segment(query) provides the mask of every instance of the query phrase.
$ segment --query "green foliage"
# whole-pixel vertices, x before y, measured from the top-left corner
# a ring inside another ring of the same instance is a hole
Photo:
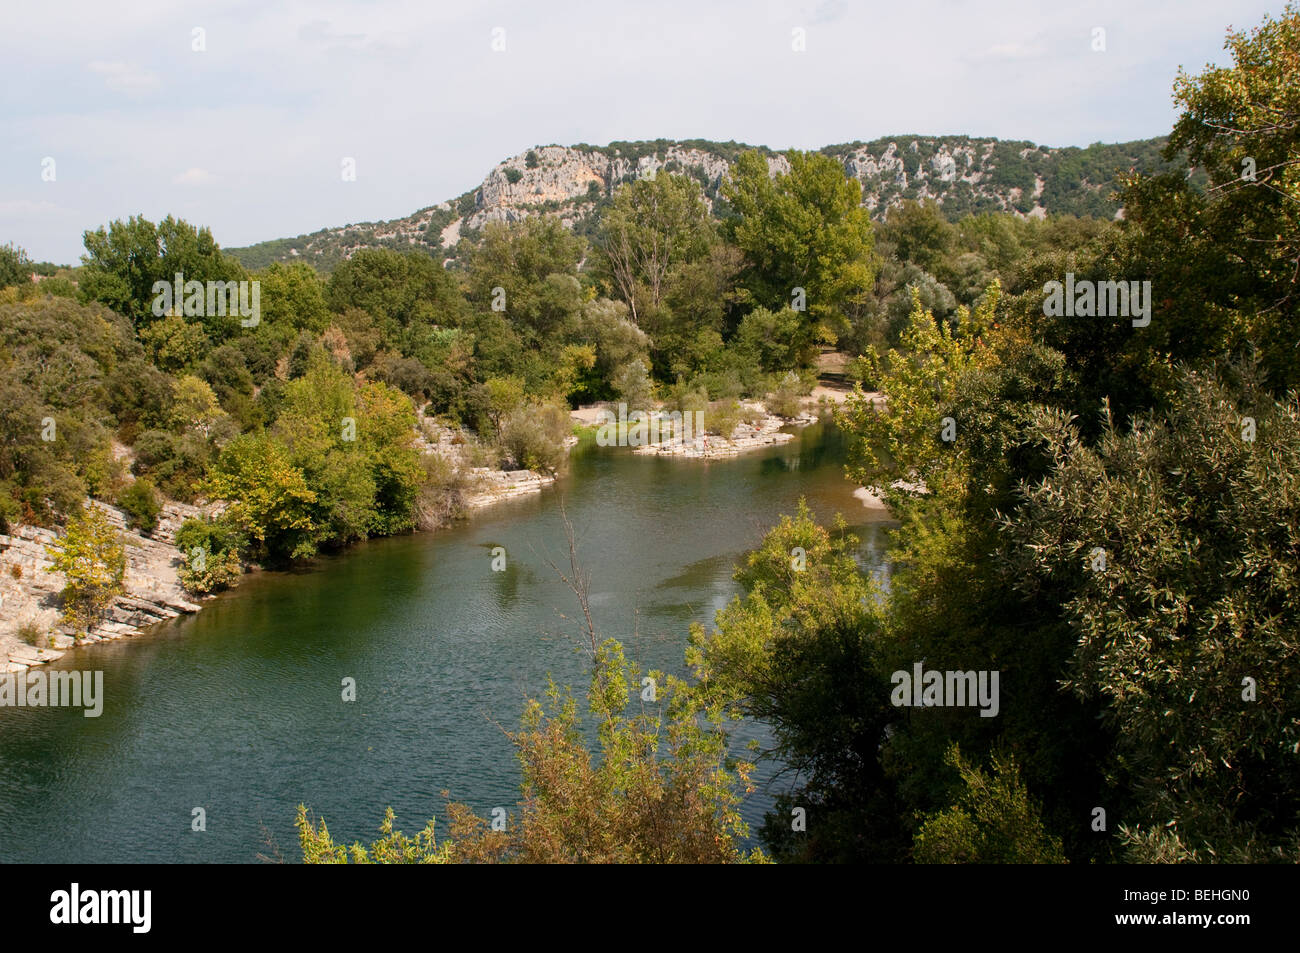
[[[647,410],[652,407],[654,399],[653,381],[649,377],[645,364],[639,359],[627,364],[616,373],[612,384],[619,400],[627,405],[629,411],[633,409]]]
[[[431,333],[439,326],[458,324],[462,315],[463,303],[453,276],[426,255],[415,252],[401,253],[384,249],[362,249],[335,269],[328,282],[326,297],[329,307],[338,313],[359,308],[371,317],[378,332],[380,344],[405,356],[416,355],[429,342]]]
[[[630,308],[633,322],[639,324],[641,312],[658,308],[667,291],[670,277],[675,270],[705,256],[716,239],[698,184],[689,178],[661,173],[651,178],[639,179],[620,190],[601,217],[600,236],[597,246],[600,272]]]
[[[323,819],[314,824],[300,805],[296,820],[305,863],[444,863],[448,862],[581,863],[715,863],[764,862],[762,851],[742,851],[740,844],[748,832],[739,815],[740,789],[748,791],[749,763],[730,764],[719,714],[702,710],[681,681],[657,672],[648,673],[658,687],[655,701],[628,704],[643,689],[642,673],[626,660],[620,643],[608,639],[596,648],[588,705],[595,727],[595,745],[590,747],[572,694],[549,684],[546,701],[529,700],[518,731],[511,734],[523,770],[522,801],[503,832],[462,805],[451,804],[452,836],[437,844],[432,820],[414,839],[393,830],[393,810],[387,809],[379,840],[346,848],[334,844]]]
[[[964,760],[955,744],[949,751],[945,761],[958,771],[963,786],[953,806],[927,818],[916,835],[912,854],[918,863],[964,863],[1057,864],[1066,862],[1059,839],[1047,834],[1037,809],[1021,781],[1015,759],[994,753],[991,775]]]
[[[1294,582],[1295,553],[1300,551],[1300,501],[1293,480],[1300,467],[1300,404],[1272,400],[1248,374],[1234,389],[1209,374],[1186,374],[1169,409],[1154,419],[1140,420],[1125,434],[1110,419],[1095,449],[1058,413],[1043,412],[1037,424],[1054,460],[1051,476],[1026,490],[1026,505],[1004,524],[1010,536],[1008,572],[1031,600],[1047,597],[1060,607],[1073,641],[1066,686],[1081,697],[1100,699],[1105,719],[1116,733],[1113,772],[1135,798],[1136,822],[1175,828],[1185,841],[1219,855],[1248,840],[1284,849],[1300,831],[1300,814],[1284,794],[1300,785],[1294,753],[1300,742],[1300,656],[1289,621],[1300,611],[1300,588]],[[1246,416],[1258,430],[1244,440]]]
[[[757,153],[744,153],[736,163],[724,193],[739,217],[730,228],[736,244],[745,254],[750,267],[746,283],[757,304],[774,309],[789,305],[796,288],[805,289],[808,324],[803,338],[808,341],[833,338],[864,305],[873,285],[875,269],[872,228],[868,211],[860,205],[862,189],[856,179],[847,178],[841,164],[825,156],[794,151],[787,153],[791,171],[770,178],[767,160]]]
[[[25,251],[20,247],[15,246],[11,243],[0,246],[0,288],[19,285],[30,282],[31,268],[31,263]]]
[[[117,497],[117,504],[128,514],[128,526],[140,529],[147,534],[152,532],[156,527],[162,510],[162,505],[155,487],[147,478],[141,477],[131,482]]]
[[[139,328],[147,327],[158,319],[154,312],[155,282],[173,283],[178,272],[185,281],[239,281],[247,276],[237,260],[224,256],[207,228],[199,228],[169,216],[156,225],[141,217],[133,217],[124,222],[119,220],[84,234],[85,253],[80,278],[80,288],[84,299],[100,302],[129,319]],[[238,331],[238,314],[223,316],[210,315],[200,319],[205,332],[212,340],[222,340]]]
[[[250,553],[256,558],[297,558],[313,555],[316,549],[318,526],[314,518],[318,496],[309,486],[301,470],[293,465],[286,447],[266,435],[247,434],[237,437],[226,446],[215,462],[205,488],[212,497],[229,501],[228,518],[249,539]]]
[[[771,413],[788,419],[796,417],[802,412],[802,395],[808,391],[799,375],[790,370],[783,376],[775,389],[765,400],[766,409]]]
[[[182,556],[182,564],[178,573],[182,583],[188,590],[202,594],[220,590],[234,583],[243,572],[241,550],[247,546],[247,539],[228,519],[209,521],[190,518],[185,521],[175,535],[175,543]]]
[[[891,831],[892,795],[878,756],[886,727],[892,719],[887,680],[879,669],[877,642],[880,624],[870,583],[854,560],[858,542],[839,520],[832,531],[816,524],[802,499],[795,517],[785,516],[734,574],[748,592],[718,613],[714,632],[693,625],[687,659],[696,677],[700,702],[727,716],[756,718],[771,727],[776,741],[773,753],[803,781],[767,818],[762,834],[778,859],[896,859],[904,848],[896,830]],[[809,817],[806,833],[791,834],[790,806],[803,806]]]
[[[508,461],[519,467],[542,471],[554,472],[562,466],[566,449],[566,441],[570,432],[570,418],[567,408],[553,403],[529,403],[517,407],[504,417],[501,426],[500,446]]]
[[[453,844],[449,841],[437,844],[434,833],[435,821],[431,818],[425,829],[412,838],[394,830],[395,816],[391,807],[387,808],[380,830],[382,836],[367,847],[358,842],[347,848],[334,844],[323,817],[316,823],[308,817],[306,806],[299,804],[295,821],[305,864],[346,864],[350,862],[360,864],[449,864],[453,857]]]
[[[125,549],[120,535],[110,522],[102,509],[90,503],[69,518],[62,537],[56,546],[45,547],[52,564],[47,571],[64,573],[67,582],[61,594],[61,620],[79,638],[84,637],[92,626],[98,623],[116,596],[124,591],[123,579],[126,566]]]
[[[494,289],[501,288],[504,296],[504,313],[516,332],[535,342],[554,331],[579,310],[583,301],[580,286],[574,274],[585,249],[583,240],[572,234],[552,215],[532,215],[510,225],[491,223],[484,227],[481,239],[469,261],[467,294],[472,307],[492,315],[493,302],[501,297]]]

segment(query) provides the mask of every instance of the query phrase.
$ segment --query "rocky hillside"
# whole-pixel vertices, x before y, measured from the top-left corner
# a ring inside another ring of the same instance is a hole
[[[229,250],[251,268],[262,268],[274,261],[305,260],[326,271],[358,249],[367,247],[418,248],[440,257],[456,257],[461,238],[470,238],[488,222],[508,222],[536,213],[555,213],[578,232],[590,232],[598,209],[620,185],[662,170],[696,177],[719,215],[726,210],[718,190],[733,161],[747,146],[733,142],[655,140],[647,142],[616,142],[606,146],[539,146],[500,162],[477,187],[457,198],[418,211],[403,219],[345,226]],[[1123,144],[1057,148],[989,138],[902,136],[826,147],[820,151],[835,158],[863,185],[863,203],[879,216],[906,199],[934,199],[951,219],[988,211],[1007,211],[1024,216],[1052,213],[1113,217],[1120,208],[1111,196],[1115,176],[1132,168],[1146,173],[1167,167],[1159,155],[1165,139],[1141,140]],[[785,157],[759,146],[774,170],[785,168]]]

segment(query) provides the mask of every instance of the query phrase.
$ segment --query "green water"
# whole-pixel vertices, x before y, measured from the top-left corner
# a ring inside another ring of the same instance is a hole
[[[547,673],[583,692],[587,677],[573,597],[545,563],[568,561],[559,500],[578,533],[581,562],[591,573],[591,602],[599,632],[623,640],[629,656],[646,666],[684,674],[683,650],[691,621],[706,622],[740,590],[730,577],[735,564],[802,495],[823,520],[842,511],[861,538],[863,567],[881,573],[888,525],[871,519],[844,478],[842,440],[833,427],[816,425],[788,444],[729,460],[705,462],[650,458],[594,447],[576,451],[568,474],[551,491],[491,507],[443,532],[367,542],[297,572],[256,574],[194,616],[166,623],[137,638],[71,651],[55,665],[63,669],[103,669],[106,700],[102,716],[93,720],[72,709],[0,709],[0,862],[253,862],[259,852],[299,860],[292,820],[299,801],[326,818],[337,842],[372,837],[387,804],[409,834],[443,811],[443,789],[483,813],[518,802],[518,765],[501,727],[515,729],[526,697],[544,692]],[[755,826],[776,790],[768,768],[742,813]],[[356,679],[357,701],[343,703],[341,680]],[[506,548],[507,571],[490,569],[496,545]],[[206,811],[206,832],[190,830],[195,806]]]

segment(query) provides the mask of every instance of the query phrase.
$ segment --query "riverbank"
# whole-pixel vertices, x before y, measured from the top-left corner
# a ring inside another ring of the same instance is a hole
[[[66,575],[55,571],[46,549],[60,544],[57,531],[32,525],[16,525],[9,535],[0,534],[0,674],[15,673],[56,660],[78,642],[60,620],[60,595],[67,583]],[[124,592],[113,600],[100,621],[79,641],[83,646],[138,635],[157,622],[200,611],[202,598],[184,589],[179,574],[185,556],[175,545],[175,534],[187,519],[204,517],[205,509],[174,501],[165,501],[156,527],[149,535],[128,527],[124,510],[92,499],[121,536],[125,549]],[[555,483],[556,475],[525,470],[507,471],[473,464],[473,445],[449,429],[423,426],[417,440],[421,452],[445,458],[457,476],[457,510],[474,511],[508,499],[535,493]],[[566,442],[569,449],[577,442],[577,436]]]
[[[13,526],[11,535],[0,535],[0,673],[23,672],[29,667],[54,661],[75,643],[72,635],[61,626],[59,618],[59,595],[67,583],[64,574],[54,571],[45,547],[58,545],[59,536],[51,530],[27,525]],[[200,606],[181,584],[178,573],[183,556],[174,543],[174,534],[186,519],[202,515],[198,507],[172,502],[165,504],[157,527],[151,537],[127,528],[124,511],[98,501],[92,501],[118,530],[125,544],[126,568],[123,580],[124,592],[113,600],[101,621],[90,629],[82,644],[114,640],[135,635],[159,621],[198,611]],[[24,627],[41,633],[34,646],[23,641],[18,631]]]

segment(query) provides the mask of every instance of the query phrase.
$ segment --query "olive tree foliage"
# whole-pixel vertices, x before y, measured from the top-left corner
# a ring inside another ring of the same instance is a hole
[[[1105,722],[1116,733],[1110,771],[1132,798],[1132,814],[1123,819],[1138,828],[1165,828],[1206,857],[1299,860],[1300,810],[1293,793],[1300,788],[1300,536],[1300,403],[1273,400],[1250,369],[1232,373],[1185,372],[1172,407],[1122,430],[1108,417],[1098,446],[1084,443],[1074,423],[1059,411],[1043,410],[1036,426],[1054,461],[1050,475],[1024,488],[1025,505],[1004,519],[1006,572],[1029,599],[1059,603],[1074,640],[1065,686],[1078,696],[1100,700]]]

